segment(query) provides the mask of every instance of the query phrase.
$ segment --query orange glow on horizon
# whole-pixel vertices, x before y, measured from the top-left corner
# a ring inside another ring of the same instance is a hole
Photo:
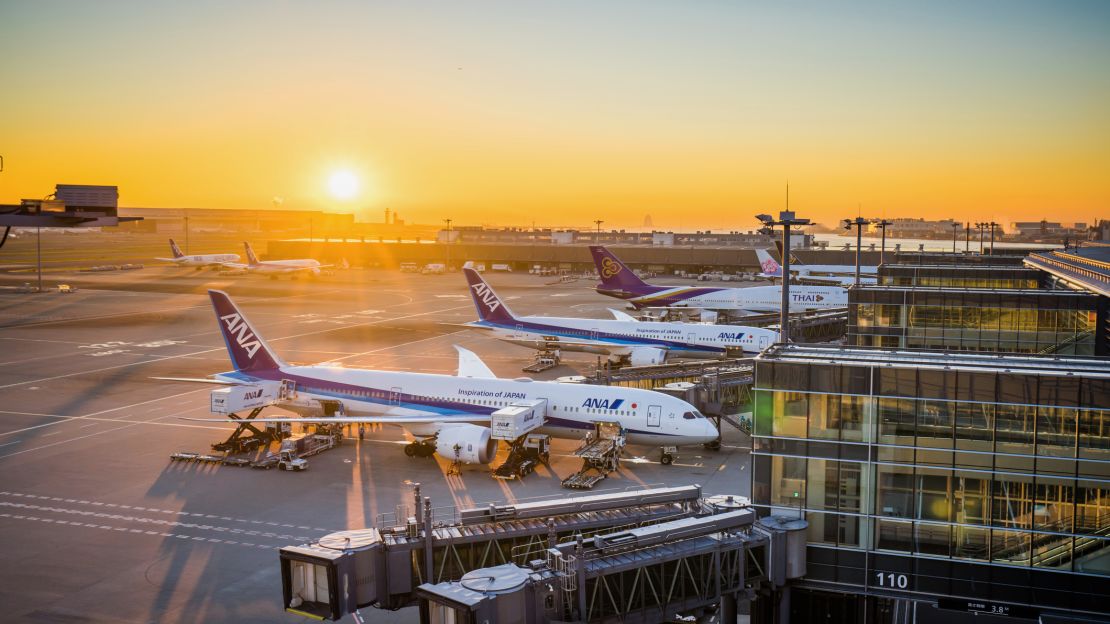
[[[457,225],[584,226],[601,217],[607,228],[640,229],[647,215],[658,229],[750,230],[758,227],[753,214],[782,210],[785,181],[791,182],[791,209],[823,224],[857,215],[935,219],[1092,221],[1110,216],[1110,44],[1099,28],[1110,9],[1097,3],[1059,7],[1003,4],[995,9],[969,5],[833,9],[681,4],[634,11],[613,7],[499,5],[488,12],[451,4],[425,14],[406,7],[343,5],[325,11],[306,6],[161,7],[121,0],[90,6],[17,5],[4,10],[11,35],[0,41],[6,97],[0,128],[6,168],[0,175],[0,204],[46,195],[58,183],[117,184],[123,206],[354,211],[362,221],[378,221],[388,207],[409,223],[437,224],[449,215]],[[327,180],[338,171],[349,171],[359,189],[338,192]],[[1045,45],[1029,46],[1029,27]]]

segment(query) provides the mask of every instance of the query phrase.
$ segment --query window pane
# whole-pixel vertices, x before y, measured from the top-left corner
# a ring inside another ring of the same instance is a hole
[[[806,434],[806,426],[808,407],[808,395],[800,392],[775,392],[773,435],[788,437],[804,438]]]
[[[912,523],[907,521],[879,520],[877,524],[877,547],[881,550],[889,550],[905,552],[910,552],[912,548]]]
[[[840,397],[836,395],[826,395],[810,394],[809,399],[809,437],[820,439],[839,439],[839,409]]]
[[[1022,480],[1018,477],[997,479],[993,481],[993,487],[991,525],[1000,527],[1028,529],[1032,527],[1033,505],[1033,490],[1031,482]]]
[[[989,519],[987,513],[989,507],[990,481],[985,475],[978,473],[955,471],[952,481],[952,510],[951,521],[962,524],[987,525]]]
[[[965,559],[982,560],[988,560],[988,549],[989,529],[984,528],[955,525],[952,528],[952,556]]]
[[[914,445],[915,412],[915,401],[908,399],[880,398],[878,402],[879,434],[881,442],[899,444]]]
[[[993,529],[991,533],[991,560],[995,562],[1023,565],[1030,565],[1031,537],[1029,533],[997,529]]]
[[[918,522],[915,526],[915,552],[926,554],[946,556],[950,555],[951,529],[949,525]]]
[[[772,480],[771,503],[773,505],[796,508],[801,506],[805,498],[806,474],[806,460],[802,458],[775,456],[772,460]]]
[[[879,465],[877,469],[878,475],[878,487],[876,509],[876,515],[905,518],[913,518],[913,478],[912,469],[908,467]]]
[[[917,513],[915,517],[919,519],[939,521],[948,521],[951,514],[950,508],[949,473],[946,471],[918,468],[916,478],[916,503]]]

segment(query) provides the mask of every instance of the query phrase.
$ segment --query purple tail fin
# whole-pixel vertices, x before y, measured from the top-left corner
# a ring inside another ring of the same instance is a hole
[[[252,248],[248,242],[244,242],[245,252],[249,265],[254,266],[260,264],[260,263]]]
[[[618,258],[603,246],[590,246],[590,250],[601,279],[601,284],[597,290],[632,295],[648,294],[660,289],[643,282],[637,275]]]
[[[237,371],[254,371],[278,369],[286,365],[273,351],[249,321],[239,310],[226,293],[215,290],[208,290],[217,318],[220,329],[228,350],[231,361]]]
[[[176,258],[180,258],[184,256],[180,249],[172,238],[169,241],[173,257]]]
[[[512,313],[504,303],[493,290],[482,278],[478,272],[469,268],[464,268],[463,272],[466,277],[480,320],[498,323],[513,323],[515,319]]]

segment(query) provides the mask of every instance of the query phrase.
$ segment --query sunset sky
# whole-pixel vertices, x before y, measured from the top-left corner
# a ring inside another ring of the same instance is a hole
[[[0,204],[48,194],[56,183],[117,184],[124,206],[271,208],[279,196],[283,207],[354,211],[375,221],[388,206],[410,221],[518,225],[585,225],[599,217],[610,227],[637,228],[649,213],[656,227],[679,229],[752,229],[752,214],[781,210],[786,181],[797,214],[824,222],[854,215],[931,218],[1086,221],[1110,217],[1110,2],[809,2],[651,1],[472,2],[112,1],[0,0],[0,155]]]

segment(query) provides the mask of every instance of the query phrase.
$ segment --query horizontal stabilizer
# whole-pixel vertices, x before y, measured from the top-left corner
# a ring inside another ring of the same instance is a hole
[[[194,378],[172,377],[151,377],[151,379],[166,381],[184,382],[223,385],[245,385],[247,382],[240,382],[228,381],[206,378]]]
[[[609,311],[617,321],[640,322],[636,318],[622,311],[610,308],[609,307]]]
[[[368,416],[295,417],[253,418],[247,419],[178,417],[182,420],[201,422],[239,424],[244,422],[257,423],[328,424],[395,424],[399,425],[414,424],[448,424],[471,423],[488,424],[490,420],[490,415],[472,414],[458,414],[454,415],[418,416]]]

